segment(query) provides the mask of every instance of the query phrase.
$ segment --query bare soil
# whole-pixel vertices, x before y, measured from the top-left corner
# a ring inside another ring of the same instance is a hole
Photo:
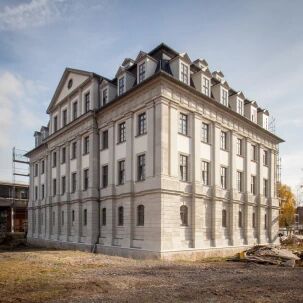
[[[26,249],[16,251],[0,251],[0,303],[25,302],[31,303],[44,302],[61,303],[65,302],[82,303],[107,302],[260,302],[303,302],[303,267],[290,268],[266,265],[231,262],[225,260],[177,261],[171,262],[156,260],[137,260],[73,251]]]

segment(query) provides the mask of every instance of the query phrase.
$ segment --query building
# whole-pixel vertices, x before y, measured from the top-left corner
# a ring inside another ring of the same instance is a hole
[[[27,222],[27,210],[28,198],[29,186],[24,184],[16,184],[5,182],[0,182],[0,234],[8,232],[24,232],[26,228]]]
[[[199,254],[204,255],[233,253],[247,245],[275,242],[277,238],[279,205],[276,193],[276,167],[278,144],[284,141],[268,130],[269,112],[259,107],[256,101],[248,100],[242,92],[231,88],[221,71],[211,72],[206,60],[198,59],[192,62],[187,53],[178,53],[163,43],[148,53],[140,51],[136,59],[125,58],[113,79],[108,79],[95,73],[67,68],[64,72],[48,108],[49,124],[35,134],[36,147],[26,155],[30,158],[31,169],[28,241],[40,245],[94,250],[103,253],[137,257],[168,257]]]

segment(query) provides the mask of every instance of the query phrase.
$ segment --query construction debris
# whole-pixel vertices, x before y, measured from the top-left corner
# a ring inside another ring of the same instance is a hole
[[[289,235],[287,236],[282,236],[280,237],[280,241],[281,245],[294,245],[303,246],[303,236],[301,235]]]
[[[285,266],[290,267],[294,267],[301,258],[290,251],[290,250],[272,246],[264,245],[258,245],[251,248],[246,251],[240,253],[237,258],[231,259],[234,261],[252,262],[262,264],[268,264]]]

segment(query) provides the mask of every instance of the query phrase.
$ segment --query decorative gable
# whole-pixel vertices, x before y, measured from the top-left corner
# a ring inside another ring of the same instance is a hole
[[[76,90],[76,89],[93,76],[93,73],[92,73],[85,71],[68,68],[66,68],[60,80],[52,99],[49,106],[47,110],[47,113],[49,113],[53,110],[51,109],[56,106],[70,94]]]

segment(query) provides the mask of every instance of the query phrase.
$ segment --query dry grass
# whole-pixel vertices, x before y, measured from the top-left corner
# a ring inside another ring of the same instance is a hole
[[[298,299],[303,297],[302,285],[303,271],[300,267],[294,269],[225,262],[221,260],[216,260],[199,262],[177,261],[173,262],[155,261],[141,261],[73,251],[41,250],[30,250],[26,251],[6,252],[0,253],[0,302],[80,302],[115,302],[119,301],[128,302],[230,302],[299,302]]]

